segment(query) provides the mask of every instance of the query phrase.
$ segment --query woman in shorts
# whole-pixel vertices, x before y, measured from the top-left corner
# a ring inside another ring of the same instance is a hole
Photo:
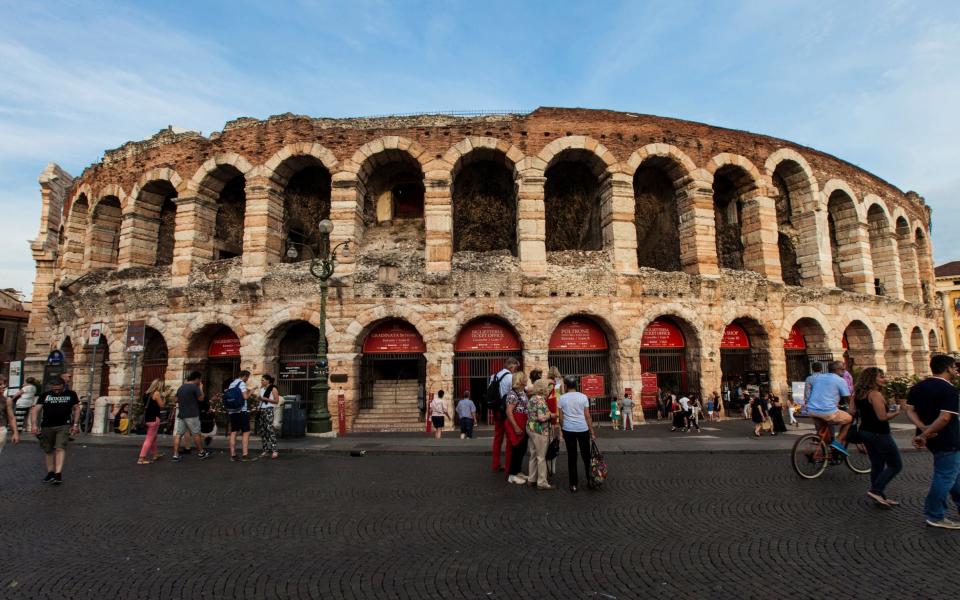
[[[442,431],[445,425],[445,418],[450,418],[443,398],[444,394],[443,390],[439,390],[435,398],[430,403],[428,408],[431,422],[434,432],[435,439],[441,439]]]

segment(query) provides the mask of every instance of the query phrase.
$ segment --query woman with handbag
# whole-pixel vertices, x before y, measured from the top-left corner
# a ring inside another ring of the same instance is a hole
[[[749,403],[751,419],[754,424],[754,433],[755,437],[761,437],[761,430],[764,429],[764,424],[767,422],[768,414],[764,404],[766,403],[758,397],[751,397],[750,404]]]
[[[541,490],[552,490],[556,488],[549,484],[546,456],[551,437],[551,413],[545,400],[549,390],[549,384],[546,380],[540,379],[533,385],[532,394],[529,399],[527,409],[527,433],[530,443],[530,453],[527,482]]]
[[[167,391],[161,379],[156,379],[151,382],[144,396],[144,412],[143,421],[146,428],[146,435],[139,454],[137,465],[151,464],[163,456],[158,451],[158,431],[161,423],[160,414],[166,403],[165,392]]]
[[[868,367],[861,372],[856,384],[854,394],[855,413],[860,417],[859,435],[867,449],[871,464],[871,485],[867,495],[879,507],[887,509],[899,505],[898,501],[886,497],[885,492],[887,485],[902,470],[902,459],[896,443],[892,437],[889,422],[900,414],[901,408],[899,404],[888,407],[882,390],[886,382],[885,374],[880,368]]]
[[[778,433],[783,433],[787,431],[787,428],[783,416],[783,408],[779,398],[775,395],[770,395],[770,405],[768,410],[770,419],[772,423],[772,430],[771,435],[775,435]]]
[[[595,486],[591,477],[591,441],[596,438],[591,417],[589,411],[589,399],[583,394],[578,391],[578,380],[574,377],[569,375],[563,379],[567,392],[560,397],[559,404],[562,431],[568,458],[568,471],[570,491],[576,493],[579,483],[577,461],[578,449],[588,481],[588,487],[594,488]]]
[[[264,374],[261,379],[261,386],[259,391],[260,403],[258,417],[258,430],[261,436],[262,448],[261,459],[269,455],[271,459],[277,459],[279,455],[276,431],[274,427],[275,411],[280,402],[279,392],[274,384],[275,380],[272,375]]]

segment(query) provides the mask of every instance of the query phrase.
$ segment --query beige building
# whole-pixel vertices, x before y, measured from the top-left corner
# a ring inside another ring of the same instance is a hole
[[[23,303],[19,292],[13,289],[0,290],[0,377],[6,378],[9,374],[9,366],[11,361],[18,361],[24,358],[26,347],[26,330],[29,316],[29,312]]]
[[[958,340],[960,336],[958,329],[960,325],[960,261],[953,261],[937,267],[935,271],[937,296],[942,305],[944,319],[941,324],[941,334],[948,352],[953,353],[958,353]]]
[[[629,387],[649,406],[658,388],[709,392],[752,385],[786,394],[791,382],[806,376],[811,361],[847,356],[859,366],[878,365],[897,375],[923,371],[929,353],[939,347],[940,304],[931,296],[933,281],[929,209],[920,198],[832,156],[775,138],[672,119],[609,111],[542,108],[528,114],[321,119],[290,115],[234,121],[209,136],[164,130],[149,140],[124,144],[74,178],[52,163],[40,177],[42,212],[39,235],[31,244],[37,267],[28,351],[34,373],[52,348],[62,348],[79,390],[118,400],[128,395],[132,376],[143,382],[159,376],[176,385],[188,369],[201,368],[210,387],[218,387],[240,368],[279,374],[283,393],[304,394],[315,378],[314,356],[320,329],[318,285],[308,272],[321,218],[333,220],[332,243],[351,243],[331,282],[325,332],[334,376],[330,409],[337,415],[336,393],[343,393],[346,424],[355,430],[418,426],[417,398],[444,388],[450,400],[470,390],[476,398],[503,356],[518,355],[527,369],[555,364],[565,373],[580,375],[602,414],[605,400]],[[146,320],[146,348],[136,374],[124,349],[124,333],[130,320]],[[95,362],[85,340],[94,323],[105,325]]]

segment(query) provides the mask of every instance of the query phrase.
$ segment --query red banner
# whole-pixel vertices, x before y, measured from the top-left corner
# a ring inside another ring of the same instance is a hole
[[[641,373],[641,406],[645,409],[656,408],[656,404],[658,389],[658,381],[656,373],[648,372]]]
[[[364,342],[362,352],[367,353],[418,353],[425,352],[426,348],[422,338],[416,329],[407,322],[395,320],[381,324],[368,334]]]
[[[608,350],[606,335],[598,325],[589,320],[577,318],[570,318],[561,322],[553,332],[549,344],[549,350]]]
[[[227,330],[214,337],[208,349],[208,357],[240,358],[240,350],[241,345],[239,339],[234,332]]]
[[[679,328],[669,320],[663,319],[654,319],[644,330],[641,341],[641,346],[645,348],[681,348],[685,347],[685,340],[683,335]]]
[[[805,350],[806,348],[805,338],[795,325],[791,330],[789,335],[784,344],[784,350]]]
[[[598,374],[582,375],[580,382],[581,392],[588,397],[601,397],[605,395],[605,381],[603,376]]]
[[[455,352],[486,351],[492,351],[505,352],[521,350],[522,348],[519,340],[513,331],[502,322],[494,319],[482,319],[467,324],[460,332],[456,340],[454,348]]]
[[[848,350],[849,346],[846,334],[844,333],[842,337],[841,343],[842,347],[844,350]]]
[[[740,326],[736,324],[731,324],[726,326],[720,346],[721,349],[750,349],[750,344],[749,337],[744,329]]]

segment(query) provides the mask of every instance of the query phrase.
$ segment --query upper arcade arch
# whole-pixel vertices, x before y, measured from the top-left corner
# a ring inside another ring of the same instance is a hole
[[[762,254],[761,241],[758,235],[760,223],[756,211],[748,208],[747,203],[761,193],[760,176],[756,168],[746,159],[738,155],[722,154],[712,158],[706,170],[713,175],[712,183],[714,218],[716,230],[715,241],[719,267],[737,270],[757,270],[757,259]]]
[[[453,161],[451,171],[451,196],[453,227],[453,251],[505,251],[517,256],[517,211],[518,197],[517,180],[519,175],[517,165],[519,152],[516,148],[497,143],[494,138],[471,138],[463,141],[446,153],[445,162]]]
[[[681,210],[688,219],[692,209],[686,202],[688,194],[685,188],[690,180],[692,162],[677,149],[670,147],[663,148],[655,147],[642,152],[635,152],[627,163],[633,174],[634,211],[637,245],[637,259],[639,267],[648,267],[666,271],[678,271],[682,269]],[[634,167],[631,162],[636,160],[641,161]]]
[[[877,295],[888,295],[894,297],[902,297],[902,285],[899,274],[899,258],[894,240],[893,232],[887,210],[880,199],[867,197],[864,202],[868,204],[867,213],[868,234],[874,278],[874,290]]]
[[[847,186],[834,188],[828,197],[827,208],[828,231],[834,277],[837,287],[847,291],[863,293],[867,291],[867,265],[864,256],[865,244],[856,203]],[[825,191],[830,189],[829,185]]]

